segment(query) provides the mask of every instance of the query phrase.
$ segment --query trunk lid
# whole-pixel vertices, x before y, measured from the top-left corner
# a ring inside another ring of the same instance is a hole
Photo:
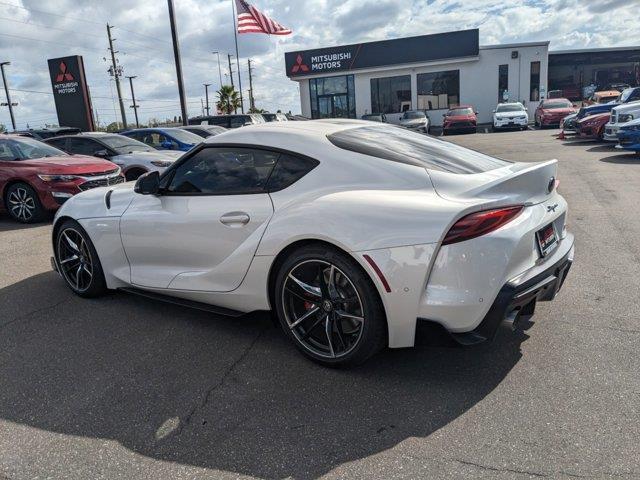
[[[479,173],[469,174],[460,174],[428,169],[434,189],[438,195],[448,200],[467,202],[476,202],[480,200],[507,205],[523,204],[530,205],[544,202],[552,194],[557,174],[557,159],[532,163],[517,162],[504,167]]]

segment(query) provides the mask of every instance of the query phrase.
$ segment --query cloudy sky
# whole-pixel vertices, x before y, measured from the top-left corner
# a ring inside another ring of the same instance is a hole
[[[293,35],[279,38],[255,34],[239,35],[240,65],[244,91],[248,88],[247,57],[254,63],[254,92],[257,106],[269,110],[300,112],[297,84],[288,80],[284,71],[284,51],[479,27],[481,45],[550,39],[552,49],[640,45],[640,20],[633,0],[460,0],[249,0],[257,7],[294,31]],[[14,102],[20,102],[15,112],[19,128],[57,122],[47,69],[46,59],[76,54],[83,56],[94,105],[102,125],[118,119],[115,85],[108,75],[106,22],[113,24],[119,59],[126,75],[136,75],[135,86],[142,119],[171,117],[180,114],[166,2],[159,0],[0,0],[0,61],[12,61],[6,70]],[[227,53],[235,53],[231,0],[175,0],[189,115],[199,114],[204,93],[203,83],[212,83],[216,90],[219,84],[217,57],[210,52],[219,50],[223,76],[228,73]],[[7,107],[0,107],[0,123],[10,125]],[[123,84],[127,107],[131,104],[128,84]],[[132,120],[132,109],[128,108],[128,119]]]

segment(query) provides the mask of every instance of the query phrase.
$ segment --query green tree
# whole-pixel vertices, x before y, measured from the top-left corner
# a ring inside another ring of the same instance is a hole
[[[240,99],[239,94],[233,87],[228,85],[223,85],[220,90],[216,92],[218,99],[216,106],[219,111],[224,113],[229,114],[233,113],[236,109],[241,107],[241,103]]]
[[[1,133],[5,132],[6,128],[5,125],[0,123],[0,133]]]

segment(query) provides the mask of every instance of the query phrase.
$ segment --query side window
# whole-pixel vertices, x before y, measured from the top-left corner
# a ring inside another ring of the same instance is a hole
[[[66,147],[67,139],[65,138],[55,138],[45,142],[52,146],[59,149],[64,151],[68,151]]]
[[[176,168],[166,190],[171,193],[228,194],[248,194],[264,192],[267,181],[279,157],[278,153],[246,148],[221,148],[209,147],[199,151]]]
[[[315,160],[293,156],[286,154],[281,154],[276,166],[268,180],[267,189],[270,193],[286,188],[296,182],[320,163]]]
[[[236,128],[244,126],[246,122],[250,121],[249,117],[237,116],[231,118],[230,125],[231,128]]]
[[[635,89],[631,94],[628,99],[627,102],[640,100],[640,89]]]
[[[12,150],[8,141],[4,140],[0,140],[0,161],[10,161],[14,160],[17,156]]]
[[[86,155],[91,156],[98,150],[102,150],[105,149],[91,139],[79,138],[68,138],[68,151],[74,154]]]
[[[230,126],[229,125],[229,117],[214,117],[210,119],[208,123],[212,125],[216,125],[226,127]]]

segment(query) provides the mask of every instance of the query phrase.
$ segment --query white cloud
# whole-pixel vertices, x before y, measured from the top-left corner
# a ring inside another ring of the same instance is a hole
[[[603,0],[599,2],[585,2],[581,0],[534,0],[523,2],[507,2],[501,0],[275,0],[251,0],[257,7],[294,31],[292,36],[271,38],[264,35],[239,35],[243,91],[248,90],[247,57],[253,58],[256,105],[271,110],[300,111],[297,83],[287,80],[284,69],[284,51],[479,27],[481,45],[522,41],[551,40],[551,49],[635,45],[640,37],[640,24],[634,3],[626,0]],[[19,128],[56,122],[56,117],[46,65],[47,58],[76,54],[83,55],[94,104],[103,123],[118,119],[117,103],[113,98],[115,89],[108,75],[106,21],[115,25],[116,47],[126,75],[137,75],[135,86],[142,119],[171,117],[180,114],[166,4],[158,0],[54,0],[47,2],[32,0],[4,0],[0,5],[0,61],[12,61],[7,70],[10,88],[46,93],[12,92],[13,100],[20,104],[15,110]],[[175,0],[189,110],[192,115],[200,113],[200,99],[204,97],[203,83],[218,85],[218,70],[214,50],[220,50],[223,72],[228,70],[226,52],[235,54],[230,0]],[[7,107],[1,107],[0,123],[10,124]],[[130,97],[128,83],[122,83],[124,95]],[[132,109],[127,108],[129,121],[133,118]]]

